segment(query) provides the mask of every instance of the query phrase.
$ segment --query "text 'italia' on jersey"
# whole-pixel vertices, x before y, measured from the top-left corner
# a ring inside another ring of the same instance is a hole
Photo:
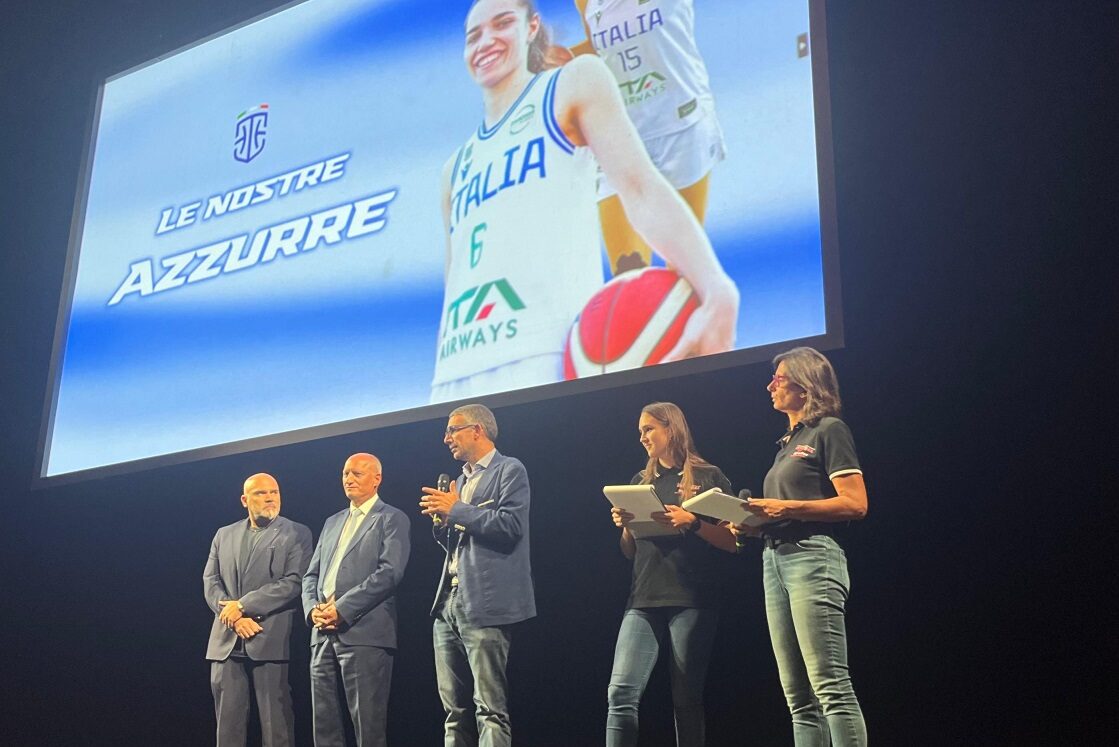
[[[607,49],[613,45],[629,41],[652,31],[658,26],[662,26],[664,21],[660,10],[655,8],[646,13],[638,14],[635,19],[628,20],[599,31],[592,31],[591,38],[596,50]]]
[[[474,209],[506,190],[514,188],[524,183],[534,174],[539,179],[547,178],[544,137],[536,137],[523,144],[519,144],[505,151],[501,158],[483,165],[468,161],[460,166],[455,176],[461,184],[454,191],[452,197],[451,230]]]

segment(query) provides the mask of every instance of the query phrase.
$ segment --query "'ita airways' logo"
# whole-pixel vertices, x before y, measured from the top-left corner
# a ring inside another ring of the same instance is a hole
[[[457,298],[448,305],[445,332],[453,332],[463,326],[487,320],[500,302],[513,311],[523,310],[527,307],[507,279],[501,278],[466,290]]]
[[[664,75],[656,71],[651,71],[633,79],[618,83],[625,103],[629,105],[635,104],[656,96],[664,92],[667,88],[667,80]]]
[[[439,359],[445,360],[473,348],[485,347],[517,337],[519,319],[512,313],[524,310],[526,306],[509,281],[503,277],[466,290],[448,304],[443,336],[440,346]],[[504,313],[493,314],[501,306]]]
[[[266,102],[238,114],[234,145],[234,158],[244,163],[248,163],[261,153],[265,145],[267,130],[269,106]]]

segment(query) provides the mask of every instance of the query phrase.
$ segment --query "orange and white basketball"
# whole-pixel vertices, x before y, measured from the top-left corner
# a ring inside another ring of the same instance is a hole
[[[566,380],[657,364],[679,340],[687,320],[700,304],[691,286],[672,269],[651,266],[642,270],[624,273],[611,280],[590,299],[572,326],[565,348],[564,364]]]

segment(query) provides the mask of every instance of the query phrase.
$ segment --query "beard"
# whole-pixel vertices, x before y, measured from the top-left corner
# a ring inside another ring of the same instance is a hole
[[[262,528],[267,526],[278,517],[279,511],[275,511],[273,512],[265,512],[254,515],[253,519],[256,526]]]

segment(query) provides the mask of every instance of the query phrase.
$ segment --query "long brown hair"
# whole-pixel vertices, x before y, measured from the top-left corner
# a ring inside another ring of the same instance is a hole
[[[697,486],[694,477],[694,467],[710,465],[697,452],[685,417],[681,409],[672,402],[653,402],[642,408],[642,413],[650,416],[668,430],[668,455],[675,465],[681,466],[683,471],[681,490],[682,497],[686,499],[692,495]],[[651,484],[658,474],[658,461],[656,457],[650,457],[643,473],[642,484]]]
[[[837,378],[834,369],[826,357],[812,347],[797,347],[776,355],[772,361],[774,368],[783,362],[788,380],[806,391],[806,400],[799,419],[810,426],[816,425],[821,418],[828,416],[839,417],[842,406]]]

